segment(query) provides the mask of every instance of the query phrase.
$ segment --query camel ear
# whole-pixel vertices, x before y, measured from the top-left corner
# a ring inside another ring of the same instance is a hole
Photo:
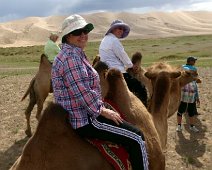
[[[176,78],[180,76],[181,74],[181,72],[179,71],[175,72],[172,72],[170,75],[171,78]]]
[[[154,73],[149,72],[145,72],[144,74],[147,78],[152,79],[156,77],[156,74]]]
[[[202,80],[199,78],[197,78],[196,82],[198,83],[202,83]]]

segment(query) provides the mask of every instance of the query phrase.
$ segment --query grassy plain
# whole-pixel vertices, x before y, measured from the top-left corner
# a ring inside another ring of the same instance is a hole
[[[198,57],[197,67],[212,67],[212,35],[200,35],[198,36],[188,36],[167,38],[147,39],[123,40],[122,42],[127,53],[130,57],[134,52],[139,51],[143,54],[143,65],[144,67],[158,61],[166,61],[172,64],[176,65],[180,65],[185,63],[185,59],[190,55]],[[32,74],[36,71],[39,64],[40,57],[43,52],[43,46],[30,46],[26,47],[16,47],[0,48],[0,77],[5,76],[25,74]],[[91,62],[98,52],[98,49],[100,42],[89,42],[85,50],[86,53]]]

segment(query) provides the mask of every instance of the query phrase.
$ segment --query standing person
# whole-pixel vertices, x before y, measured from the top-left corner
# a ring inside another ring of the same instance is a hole
[[[177,132],[182,131],[182,124],[181,126],[182,118],[182,114],[186,112],[188,113],[190,126],[189,127],[190,130],[195,132],[199,132],[199,131],[195,126],[194,124],[195,120],[195,115],[197,115],[197,109],[196,104],[199,105],[200,105],[199,95],[198,91],[197,82],[199,83],[201,82],[200,79],[195,80],[197,81],[193,81],[187,84],[182,88],[181,93],[181,100],[180,105],[178,109],[177,116],[177,121],[178,125],[176,129]],[[187,64],[182,66],[184,68],[182,69],[188,70],[197,71],[197,68],[194,66],[196,62],[197,58],[191,56],[187,58]]]
[[[46,43],[44,47],[44,53],[48,58],[51,63],[54,61],[55,56],[59,53],[60,49],[60,48],[56,43],[57,39],[58,41],[59,36],[55,33],[51,33],[49,37],[49,39]]]
[[[130,27],[125,23],[121,20],[114,20],[111,24],[109,29],[106,33],[100,44],[99,50],[100,58],[101,61],[106,63],[109,67],[110,68],[114,68],[118,69],[122,72],[129,89],[131,91],[142,101],[145,106],[147,106],[147,91],[144,85],[135,78],[133,77],[128,73],[125,71],[129,68],[133,68],[134,72],[138,69],[136,65],[133,65],[133,64],[124,49],[124,48],[119,39],[121,39],[127,37],[130,31]]]
[[[53,63],[52,72],[52,81],[54,97],[56,103],[60,104],[63,108],[69,112],[69,122],[78,135],[84,138],[95,138],[110,141],[124,146],[129,153],[132,166],[134,170],[148,169],[148,162],[144,138],[140,130],[122,119],[118,113],[104,107],[101,94],[100,81],[98,74],[90,64],[83,50],[87,44],[88,38],[88,33],[93,30],[94,27],[92,23],[88,23],[79,15],[74,14],[68,17],[63,21],[62,28],[62,49],[56,57]]]

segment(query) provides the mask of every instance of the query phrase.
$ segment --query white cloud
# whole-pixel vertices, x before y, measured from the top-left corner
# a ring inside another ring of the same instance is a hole
[[[123,0],[81,0],[7,0],[1,2],[0,9],[0,22],[8,21],[14,19],[23,18],[31,16],[37,16],[42,17],[52,15],[67,15],[75,13],[89,13],[99,11],[109,11],[114,12],[123,11],[138,12],[142,13],[152,11],[164,11],[187,10],[207,10],[212,11],[212,4],[211,0],[129,0],[131,1]]]

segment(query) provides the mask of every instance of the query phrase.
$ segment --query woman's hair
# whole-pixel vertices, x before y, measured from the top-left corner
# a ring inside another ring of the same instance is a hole
[[[62,37],[62,43],[68,43],[67,38],[71,33],[68,34]]]

